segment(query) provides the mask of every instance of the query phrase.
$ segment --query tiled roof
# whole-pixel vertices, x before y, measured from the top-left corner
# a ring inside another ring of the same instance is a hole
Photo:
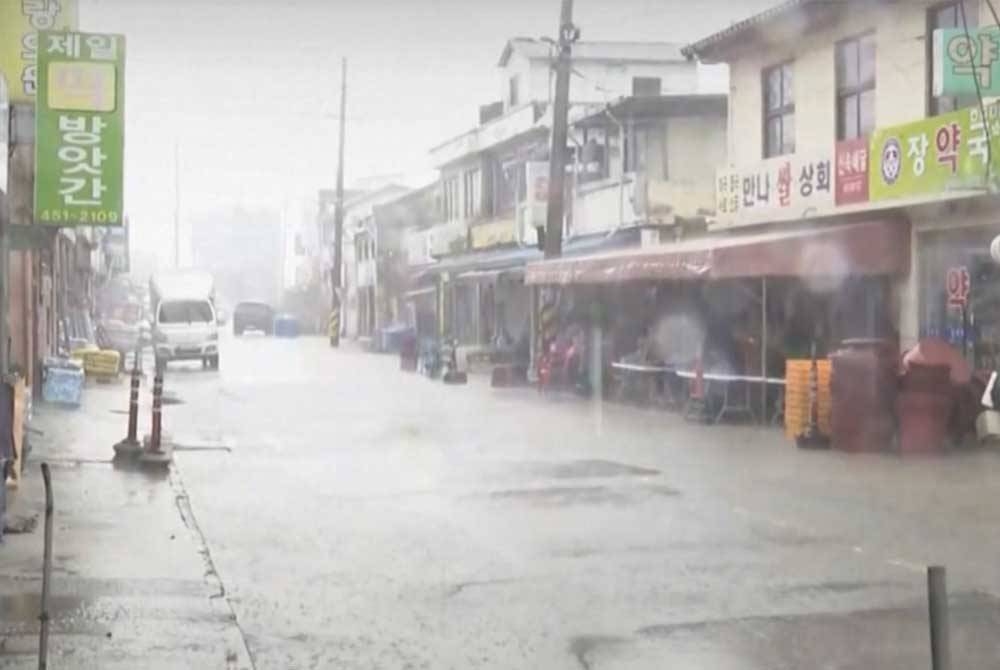
[[[718,47],[723,46],[745,33],[782,16],[806,6],[822,4],[845,4],[854,0],[785,0],[766,10],[741,21],[732,24],[724,29],[686,46],[681,50],[686,57],[704,57],[706,53]]]

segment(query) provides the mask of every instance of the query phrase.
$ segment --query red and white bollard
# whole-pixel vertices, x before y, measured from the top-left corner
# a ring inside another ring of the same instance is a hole
[[[144,441],[145,449],[140,457],[141,463],[156,465],[168,465],[172,459],[172,448],[170,444],[163,440],[162,429],[162,405],[163,383],[163,371],[161,366],[157,366],[154,378],[152,406],[152,419],[151,432]]]
[[[156,452],[161,451],[162,428],[162,398],[163,384],[162,371],[158,369],[155,375],[154,380],[152,406],[152,423],[149,450]]]
[[[129,403],[128,425],[126,438],[114,445],[115,456],[135,456],[142,452],[142,448],[137,436],[138,424],[139,393],[141,381],[141,374],[139,368],[139,356],[137,352],[131,373]]]

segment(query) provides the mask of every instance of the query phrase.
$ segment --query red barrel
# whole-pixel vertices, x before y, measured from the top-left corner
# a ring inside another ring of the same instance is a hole
[[[880,343],[866,343],[866,345],[844,349],[831,354],[831,444],[833,448],[849,452],[869,452],[885,450],[891,446],[895,430],[895,403],[898,391],[897,358],[891,347]]]

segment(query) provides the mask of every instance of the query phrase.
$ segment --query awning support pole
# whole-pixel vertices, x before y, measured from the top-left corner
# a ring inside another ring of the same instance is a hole
[[[766,426],[768,422],[767,413],[767,398],[768,394],[767,371],[768,367],[767,362],[767,349],[768,335],[767,312],[767,288],[766,277],[761,277],[761,310],[762,318],[761,341],[761,390],[762,394],[761,403],[761,424]]]

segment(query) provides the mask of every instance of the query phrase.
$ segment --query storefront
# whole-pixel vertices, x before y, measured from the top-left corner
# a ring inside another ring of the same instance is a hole
[[[822,355],[851,338],[894,339],[897,331],[893,281],[909,273],[909,223],[894,216],[881,219],[762,233],[709,237],[657,247],[529,264],[526,273],[526,284],[545,288],[550,303],[557,292],[560,302],[595,301],[606,306],[604,324],[610,331],[610,350],[604,360],[616,360],[642,339],[654,342],[660,361],[683,368],[704,355],[706,369],[712,365],[727,373],[783,375],[784,359],[808,357],[814,341]],[[574,309],[563,306],[557,309],[563,330]]]
[[[991,257],[991,242],[1000,235],[1000,220],[991,223],[987,217],[974,216],[956,217],[946,229],[938,222],[922,225],[916,234],[917,313],[919,336],[943,339],[960,351],[976,370],[993,370],[1000,366],[1000,264]]]

